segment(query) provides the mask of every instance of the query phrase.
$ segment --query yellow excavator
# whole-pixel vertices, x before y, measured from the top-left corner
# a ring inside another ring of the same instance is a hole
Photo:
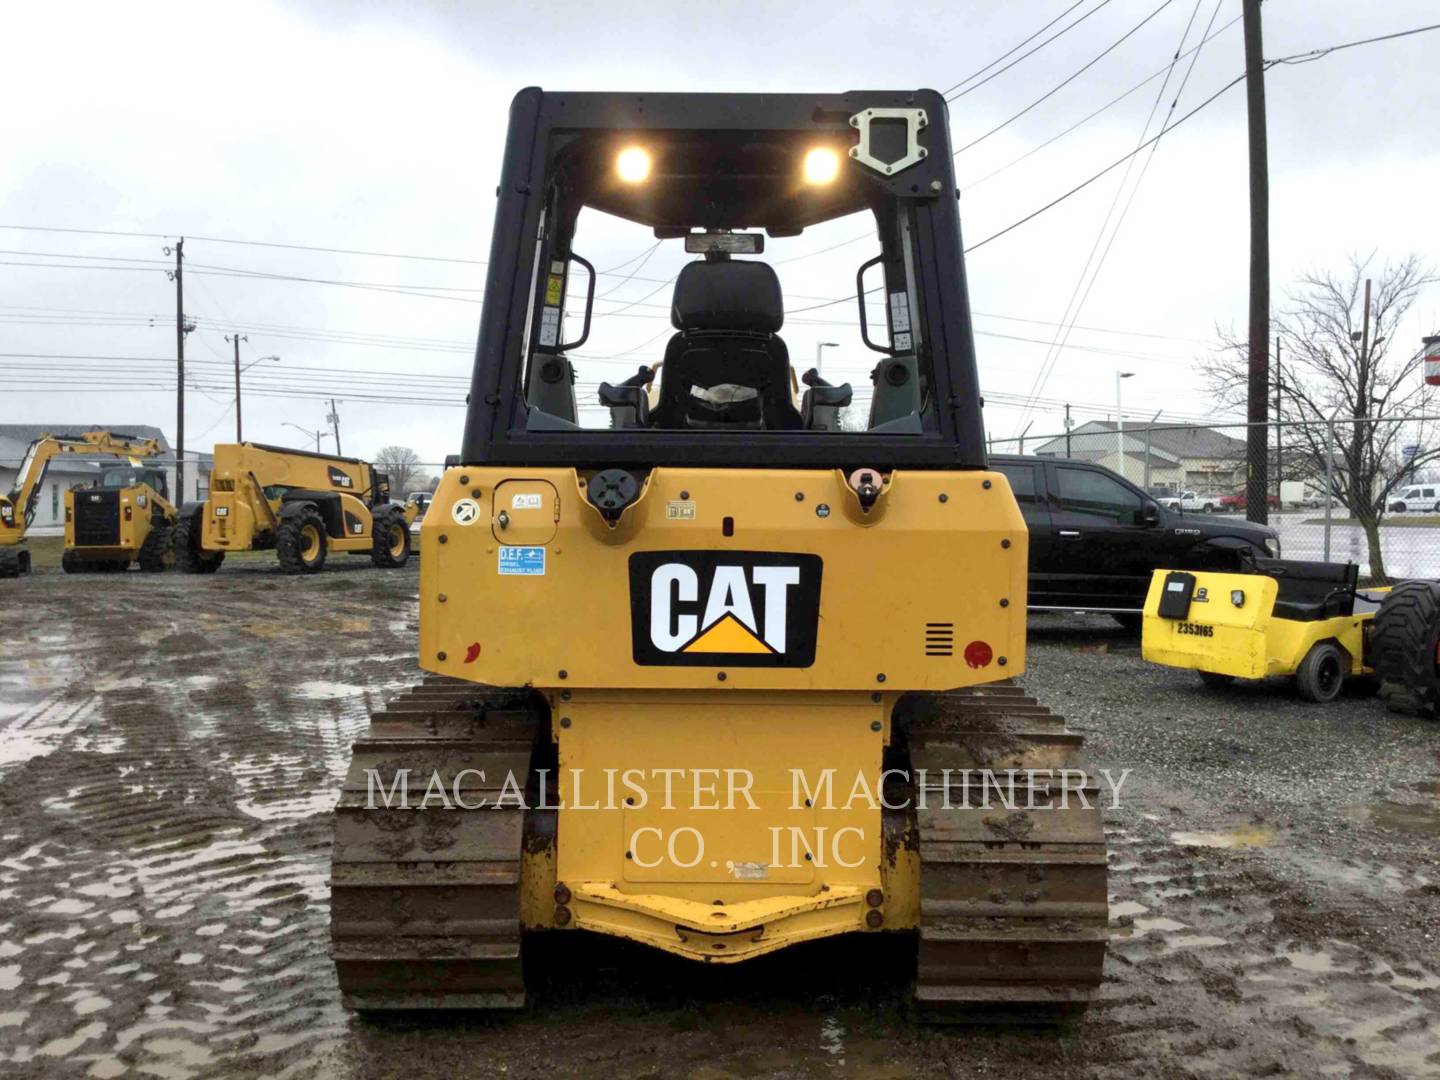
[[[8,494],[0,494],[0,577],[13,577],[29,572],[31,566],[30,553],[24,545],[25,534],[33,520],[42,485],[49,463],[59,455],[100,455],[129,458],[131,465],[138,465],[140,460],[161,453],[159,440],[103,431],[90,431],[75,435],[59,435],[45,434],[31,443],[18,471],[15,486]],[[71,546],[73,507],[71,495],[67,492],[67,553]],[[106,558],[118,561],[120,552],[113,552]]]
[[[388,478],[370,463],[357,459],[247,442],[215,446],[208,499],[181,506],[174,542],[176,566],[189,573],[211,573],[218,569],[228,552],[275,549],[281,569],[288,573],[320,572],[330,552],[369,555],[377,567],[400,567],[407,562],[411,547],[410,526],[419,511],[415,504],[390,502]]]
[[[357,1009],[519,1008],[526,1001],[521,952],[531,935],[597,935],[634,941],[704,965],[736,964],[818,939],[887,936],[891,949],[914,958],[914,1000],[935,1019],[1067,1013],[1083,1006],[1100,981],[1107,940],[1106,849],[1095,777],[1080,761],[1082,738],[1010,680],[1024,671],[1028,531],[1004,476],[987,464],[946,104],[936,91],[793,94],[552,93],[527,88],[512,102],[464,437],[421,527],[419,665],[433,675],[376,713],[354,752],[335,814],[330,943],[345,1001]],[[585,223],[619,218],[692,255],[673,282],[670,336],[638,376],[579,401],[596,273],[580,252]],[[868,416],[836,418],[853,394],[810,371],[796,380],[783,335],[786,300],[764,246],[828,222],[872,238],[873,257],[854,255],[856,355],[872,350]]]

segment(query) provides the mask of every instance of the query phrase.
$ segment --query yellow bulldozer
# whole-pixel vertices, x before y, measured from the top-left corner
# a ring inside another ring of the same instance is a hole
[[[177,566],[188,573],[211,573],[219,568],[228,552],[274,549],[283,572],[314,573],[322,570],[330,553],[368,555],[377,567],[402,567],[408,560],[411,548],[410,526],[418,512],[414,504],[390,502],[388,479],[370,463],[357,459],[247,442],[216,445],[207,499],[182,505],[173,542]]]
[[[163,496],[163,472],[152,470],[134,471],[141,459],[153,457],[162,451],[159,440],[103,431],[90,431],[79,434],[45,434],[31,443],[19,467],[14,488],[7,494],[0,494],[0,577],[15,577],[31,570],[30,553],[24,545],[25,535],[32,522],[48,465],[54,458],[71,454],[128,458],[132,468],[103,472],[96,487],[84,490],[77,503],[75,492],[66,492],[65,552],[61,564],[70,572],[88,568],[123,569],[137,558],[145,569],[163,569],[169,542],[167,527],[175,512]]]
[[[945,100],[933,91],[734,95],[523,92],[512,102],[464,440],[421,527],[419,664],[433,675],[374,715],[354,753],[335,814],[331,950],[346,1003],[359,1009],[516,1008],[525,1002],[521,949],[531,935],[605,934],[708,965],[732,965],[817,939],[882,935],[914,962],[915,1001],[938,1020],[1017,1008],[1025,1017],[1081,1008],[1100,981],[1107,940],[1106,850],[1097,787],[1079,757],[1082,739],[1010,680],[1024,671],[1028,531],[1004,476],[987,463]],[[696,255],[674,278],[670,337],[636,378],[600,384],[581,400],[596,281],[580,237],[599,218]],[[868,415],[845,416],[855,392],[810,370],[796,380],[783,334],[786,303],[775,265],[806,280],[785,242],[827,222],[872,239],[873,251],[851,255],[857,296],[828,303],[833,318],[849,305],[870,376]]]

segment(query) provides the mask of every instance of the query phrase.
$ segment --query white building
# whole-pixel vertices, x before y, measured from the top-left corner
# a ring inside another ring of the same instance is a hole
[[[76,435],[86,431],[107,431],[144,438],[157,438],[163,449],[158,463],[164,466],[171,493],[171,501],[177,503],[206,497],[213,458],[208,454],[186,453],[185,498],[176,499],[175,458],[167,439],[159,428],[147,425],[121,424],[117,425],[57,423],[53,424],[0,424],[0,491],[10,492],[17,488],[19,468],[31,444],[45,434]],[[106,455],[66,456],[51,459],[41,487],[31,528],[42,535],[61,531],[64,520],[64,490],[86,486],[95,480],[102,464],[120,460]]]

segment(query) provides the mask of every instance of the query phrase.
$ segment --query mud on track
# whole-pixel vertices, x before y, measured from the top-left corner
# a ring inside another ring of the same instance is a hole
[[[1209,696],[1183,674],[1144,666],[1133,646],[1103,622],[1035,622],[1028,688],[1087,735],[1094,765],[1134,770],[1107,821],[1112,846],[1112,947],[1104,990],[1086,1020],[1062,1032],[922,1029],[906,1015],[907,945],[878,937],[820,944],[718,972],[612,943],[567,937],[527,945],[533,1008],[498,1021],[459,1016],[371,1023],[342,1011],[326,951],[329,813],[351,743],[369,710],[421,677],[415,665],[416,569],[385,573],[346,559],[316,578],[283,579],[268,566],[226,567],[215,577],[68,578],[55,572],[0,584],[0,638],[0,1076],[784,1075],[1230,1076],[1240,1074],[1440,1077],[1440,725],[1388,713],[1374,700],[1349,700],[1325,710],[1299,704],[1280,685]]]

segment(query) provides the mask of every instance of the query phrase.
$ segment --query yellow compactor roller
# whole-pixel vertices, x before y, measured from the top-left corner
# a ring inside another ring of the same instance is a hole
[[[525,1001],[520,955],[527,934],[603,934],[706,964],[734,964],[814,939],[881,933],[916,960],[916,1000],[942,1017],[977,1006],[1077,1007],[1100,982],[1107,928],[1106,857],[1098,794],[1079,758],[1082,739],[1008,680],[1024,671],[1027,530],[1003,475],[987,469],[945,103],[934,91],[805,95],[569,94],[527,89],[512,104],[463,449],[442,480],[421,531],[420,665],[434,675],[375,715],[355,751],[336,813],[332,884],[332,950],[346,1002],[363,1009],[515,1008]],[[876,299],[855,347],[873,350],[868,412],[815,370],[796,380],[783,334],[786,304],[764,244],[846,216],[875,232],[874,257],[854,256],[858,290]],[[579,236],[600,211],[700,257],[684,266],[670,296],[673,331],[636,376],[576,397],[596,285]]]
[[[377,567],[402,567],[410,557],[410,527],[418,511],[414,504],[390,502],[388,478],[363,460],[253,443],[216,445],[207,500],[182,505],[175,535],[175,561],[185,573],[211,573],[218,569],[228,552],[273,549],[283,572],[312,573],[322,570],[330,553],[368,555]]]

